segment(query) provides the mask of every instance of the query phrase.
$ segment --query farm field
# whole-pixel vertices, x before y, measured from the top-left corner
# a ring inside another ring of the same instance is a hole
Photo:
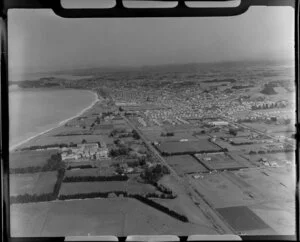
[[[190,176],[190,180],[197,190],[207,198],[215,208],[218,208],[234,206],[243,206],[250,205],[254,204],[258,202],[263,198],[261,194],[255,189],[247,184],[248,183],[235,184],[222,173],[217,173],[213,174],[204,174],[202,179],[195,179]]]
[[[99,125],[95,125],[94,128],[94,130],[112,130],[114,127],[114,125],[110,123],[100,123]]]
[[[171,165],[176,171],[179,175],[183,176],[186,173],[206,172],[208,171],[203,165],[196,160],[193,156],[189,155],[180,155],[176,156],[170,156],[166,157],[166,159],[167,163]]]
[[[256,122],[258,123],[242,123],[247,126],[258,130],[264,132],[272,133],[281,132],[295,132],[295,126],[292,124],[288,125],[278,124],[279,125],[272,124],[260,123]]]
[[[193,133],[189,132],[174,132],[174,136],[168,136],[170,137],[166,136],[164,137],[162,136],[158,137],[157,141],[161,142],[165,142],[180,141],[182,139],[187,139],[189,141],[198,141],[197,137],[194,136]]]
[[[268,234],[275,234],[277,233],[273,230],[258,216],[247,207],[243,206],[234,206],[232,207],[217,209],[219,213],[223,216],[234,229],[235,231],[246,234],[249,234],[249,231],[256,231],[256,233],[261,230],[261,232]]]
[[[102,139],[101,136],[97,135],[80,135],[62,136],[58,136],[47,135],[43,136],[40,136],[26,144],[26,147],[31,146],[39,145],[44,146],[42,145],[57,144],[63,143],[67,144],[71,143],[78,144],[82,143],[83,138],[84,139],[89,143],[99,142]]]
[[[149,184],[144,184],[135,182],[117,181],[110,181],[106,182],[73,182],[69,183],[63,182],[60,191],[60,195],[68,195],[81,194],[90,193],[101,192],[126,191],[130,193],[139,193],[137,194],[153,193],[157,191],[156,188]]]
[[[226,172],[204,175],[202,179],[195,180],[190,177],[192,183],[211,203],[222,215],[236,231],[251,235],[286,234],[292,235],[295,230],[295,175],[293,178],[291,171],[286,168],[270,168],[266,169],[248,169],[232,172]],[[243,207],[241,211],[239,213],[239,207]],[[256,223],[253,222],[259,220],[261,221]],[[235,212],[234,208],[238,208]]]
[[[45,151],[28,151],[14,152],[10,153],[9,160],[9,167],[12,168],[22,168],[34,166],[40,166],[40,167],[46,164],[48,159],[52,156],[50,155],[57,154],[59,150],[47,150]]]
[[[247,154],[243,154],[243,156],[251,161],[256,163],[259,164],[259,161],[263,158],[265,158],[269,161],[276,161],[276,163],[280,166],[287,166],[286,161],[290,162],[294,165],[296,160],[295,159],[295,153],[293,152],[283,152],[279,153],[259,154],[251,155]]]
[[[64,178],[65,177],[76,177],[93,176],[99,176],[100,174],[100,170],[97,168],[87,168],[85,169],[78,169],[66,170]]]
[[[233,145],[226,141],[220,139],[216,139],[218,140],[214,141],[216,144],[223,148],[225,148],[229,150],[230,151],[245,151],[243,152],[249,153],[251,151],[255,151],[264,150],[262,146],[262,144],[258,144],[242,145]]]
[[[58,172],[55,171],[51,172],[41,172],[37,173],[15,174],[10,174],[9,178],[10,180],[10,196],[12,196],[23,195],[27,193],[32,195],[33,194],[39,195],[47,193],[52,193],[57,179],[57,173]]]
[[[263,194],[266,201],[273,200],[278,200],[284,204],[284,201],[292,201],[296,198],[294,197],[295,193],[295,180],[296,182],[295,174],[295,170],[287,167],[277,168],[264,168],[252,170],[247,170],[247,169],[240,171],[236,171],[232,173],[235,174],[245,181],[247,183],[258,190]]]
[[[125,236],[131,234],[174,234],[178,235],[199,234],[217,234],[210,224],[203,225],[181,222],[167,215],[134,199],[126,198],[113,198],[111,199],[92,199],[65,201],[59,201],[38,203],[18,204],[11,205],[11,229],[13,237],[22,236],[26,237],[31,236],[63,236],[70,235],[74,236],[85,235],[106,235]]]
[[[190,152],[194,153],[206,151],[214,151],[216,152],[221,150],[222,149],[218,146],[205,139],[200,140],[202,141],[195,141],[175,142],[166,142],[162,143],[159,145],[157,145],[157,147],[161,153],[173,154],[173,155],[186,152]]]
[[[157,141],[161,136],[160,135],[162,131],[163,133],[163,129],[161,128],[157,129],[159,128],[148,130],[150,129],[144,129],[140,128],[140,129],[147,138],[149,140],[153,142],[153,141]]]
[[[202,163],[211,170],[217,170],[232,169],[236,169],[248,167],[243,164],[242,164],[228,156],[228,155],[224,153],[222,154],[210,154],[206,155],[200,154],[195,154],[195,157],[199,159],[199,160]]]
[[[68,133],[76,133],[85,132],[89,132],[89,130],[88,129],[84,129],[81,127],[71,126],[67,126],[63,125],[63,126],[58,127],[50,131],[48,134],[51,134],[52,136]]]
[[[198,208],[202,206],[203,201],[199,200],[196,201],[200,203],[199,204],[195,204],[194,200],[186,193],[186,189],[183,185],[178,185],[177,181],[171,176],[167,175],[166,175],[158,182],[171,189],[177,196],[176,201],[177,201],[177,205],[181,208],[183,212],[188,218],[192,223],[199,224],[210,227],[210,220],[206,217],[205,212],[201,211],[202,210]],[[225,233],[232,233],[232,231],[228,229],[226,228],[228,227],[223,227]],[[220,220],[219,220],[220,224],[224,223]]]
[[[287,203],[283,208],[282,206],[275,203],[265,203],[262,205],[255,205],[249,206],[250,209],[274,230],[279,234],[284,235],[295,235],[296,228],[295,219],[295,213],[296,215],[295,207],[295,203]],[[254,232],[253,230],[253,234],[255,234]]]
[[[190,130],[180,131],[175,130],[173,131],[168,131],[165,129],[164,128],[156,129],[151,130],[147,129],[140,128],[140,129],[150,141],[166,142],[173,141],[178,141],[182,139],[187,139],[190,141],[198,141],[198,138],[192,134],[194,133],[194,132]],[[175,134],[172,136],[161,136],[162,133],[166,133],[167,132],[172,132]],[[205,138],[208,138],[207,134],[206,136],[205,134]]]

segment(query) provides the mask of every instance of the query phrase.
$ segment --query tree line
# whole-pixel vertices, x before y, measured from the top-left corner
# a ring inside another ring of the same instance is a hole
[[[104,181],[126,181],[129,179],[127,175],[115,175],[113,176],[75,176],[65,177],[63,181],[64,182],[69,182],[67,183],[74,182],[87,182]]]
[[[50,201],[55,200],[58,196],[58,195],[62,181],[64,176],[65,171],[63,168],[58,170],[56,184],[55,182],[54,188],[52,193],[36,194],[28,194],[28,193],[20,195],[10,197],[10,202],[11,204],[16,203],[24,203],[37,202]]]
[[[226,152],[229,150],[226,148],[220,148],[220,150],[210,150],[194,151],[193,151],[175,152],[177,151],[173,152],[160,151],[162,152],[160,153],[164,156],[181,155],[192,155],[198,153],[209,153],[222,152]]]
[[[128,194],[127,192],[119,191],[112,191],[110,192],[100,192],[94,193],[80,194],[60,195],[59,200],[76,199],[95,198],[99,197],[103,198],[107,198],[111,195],[109,194],[114,194],[117,196],[123,195],[125,197],[133,198],[164,213],[174,218],[183,222],[189,222],[188,218],[184,215],[180,214],[175,211],[168,208],[152,200],[151,200],[147,197],[136,194]]]
[[[10,173],[30,173],[43,172],[59,170],[60,169],[65,168],[65,163],[61,161],[61,156],[58,152],[57,154],[53,154],[47,161],[47,163],[42,166],[33,166],[21,168],[12,168],[10,169]]]
[[[21,151],[32,150],[44,149],[51,148],[56,148],[73,147],[77,147],[77,145],[72,143],[72,141],[70,144],[64,143],[58,143],[46,145],[38,145],[27,147],[20,149]]]

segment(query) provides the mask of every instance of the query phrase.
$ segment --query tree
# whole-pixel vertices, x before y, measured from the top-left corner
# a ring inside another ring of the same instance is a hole
[[[95,121],[95,123],[100,124],[100,120],[99,116],[98,116]]]
[[[140,166],[144,166],[146,163],[146,158],[144,157],[140,157],[138,158],[139,164]]]
[[[84,138],[82,141],[82,144],[86,144],[87,142]]]
[[[167,167],[160,164],[158,164],[154,167],[150,167],[146,168],[142,174],[141,175],[142,178],[150,183],[156,183],[164,174],[168,174],[170,173]]]
[[[236,131],[238,130],[233,129],[229,129],[229,134],[234,135],[232,136],[236,136],[238,132]]]
[[[132,130],[132,135],[133,133],[132,137],[136,139],[140,139],[140,135],[138,134],[136,130]]]

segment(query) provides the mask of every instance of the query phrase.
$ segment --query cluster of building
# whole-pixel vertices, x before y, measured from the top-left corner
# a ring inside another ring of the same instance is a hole
[[[148,85],[144,86],[134,85],[129,87],[125,85],[112,92],[114,101],[121,104],[128,103],[134,103],[145,104],[150,102],[158,106],[163,106],[167,108],[163,109],[149,109],[137,111],[137,117],[138,125],[144,127],[155,125],[156,126],[189,124],[189,120],[196,119],[202,120],[208,118],[223,117],[232,122],[257,121],[273,122],[274,120],[278,123],[278,117],[286,117],[283,110],[278,111],[273,109],[267,110],[260,109],[275,107],[287,107],[288,102],[284,100],[275,102],[270,100],[266,97],[259,99],[251,100],[249,95],[245,95],[246,88],[235,89],[231,92],[225,92],[223,88],[232,89],[229,83],[224,86],[208,86],[207,90],[203,90],[203,86],[199,85],[191,85],[174,88],[170,85],[163,85],[159,89],[155,86]],[[226,126],[227,122],[223,121],[219,122],[215,121],[210,124],[214,126]],[[285,125],[287,122],[282,121]],[[275,111],[279,113],[271,113]],[[256,82],[254,80],[252,84]]]
[[[71,161],[69,160],[76,161],[80,161],[81,159],[98,160],[108,158],[109,151],[105,143],[104,142],[100,142],[100,147],[98,143],[91,143],[77,144],[77,147],[72,148],[68,147],[66,147],[62,148],[62,152],[61,155],[62,161]]]

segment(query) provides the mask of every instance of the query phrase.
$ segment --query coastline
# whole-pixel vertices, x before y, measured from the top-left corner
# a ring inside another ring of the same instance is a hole
[[[90,109],[96,104],[100,101],[99,97],[97,93],[97,92],[90,90],[86,90],[94,94],[95,98],[93,102],[88,106],[83,109],[79,112],[73,116],[63,120],[58,123],[53,127],[39,133],[32,136],[9,147],[9,152],[11,152],[18,148],[19,146],[23,145],[31,140],[47,133],[59,127],[60,127],[71,120],[76,118],[80,116]]]

